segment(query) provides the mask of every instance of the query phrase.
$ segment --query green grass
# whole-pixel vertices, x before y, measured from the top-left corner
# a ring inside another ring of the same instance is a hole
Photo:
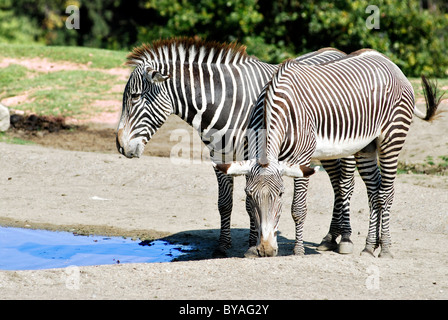
[[[424,95],[422,86],[421,82],[421,78],[408,78],[412,85],[414,89],[416,99],[420,98],[424,99]],[[442,89],[443,87],[447,88],[448,86],[448,79],[433,79],[437,81],[437,85],[440,91],[440,93],[443,91],[448,91],[447,89],[443,90]],[[448,93],[445,96],[445,98],[448,98]]]
[[[418,174],[447,175],[448,175],[448,155],[446,156],[439,156],[435,158],[431,156],[426,157],[424,163],[418,163],[408,164],[401,162],[398,163],[398,167],[397,174],[405,174],[409,173]]]
[[[57,46],[32,45],[12,44],[0,44],[0,56],[18,58],[33,58],[37,57],[42,58],[46,58],[51,61],[68,61],[76,63],[86,64],[90,62],[92,68],[114,68],[122,66],[126,59],[127,51],[117,51],[101,49],[81,47]]]
[[[0,142],[8,143],[10,144],[29,145],[34,144],[34,142],[26,140],[20,138],[14,137],[9,136],[6,132],[0,132]]]
[[[26,77],[28,73],[28,69],[22,66],[13,64],[15,65],[9,65],[8,67],[4,68],[0,68],[0,88],[6,89],[12,83],[13,83],[18,80],[22,79]]]
[[[117,77],[98,71],[81,70],[61,71],[46,73],[42,73],[34,71],[29,71],[24,67],[17,65],[11,65],[6,68],[0,70],[0,85],[4,88],[2,93],[0,93],[0,99],[27,94],[27,98],[25,102],[14,106],[14,109],[22,110],[40,115],[68,116],[85,115],[91,115],[98,111],[90,105],[96,100],[120,99],[119,95],[108,92],[117,81]]]
[[[22,104],[16,108],[41,115],[53,115],[74,116],[82,114],[90,114],[97,110],[87,107],[95,100],[105,97],[110,97],[107,93],[111,86],[109,82],[110,76],[101,72],[93,71],[61,71],[39,75],[23,80],[11,85],[11,92],[18,94],[23,90],[32,90],[29,95],[30,102]]]
[[[0,100],[11,97],[26,95],[22,103],[11,106],[11,108],[41,115],[49,115],[67,117],[82,117],[91,116],[100,111],[99,108],[93,106],[94,102],[100,100],[121,100],[121,92],[110,92],[113,86],[122,85],[124,89],[125,82],[117,76],[106,73],[106,69],[123,67],[127,52],[77,47],[51,47],[35,45],[10,45],[0,44],[0,60],[6,57],[23,58],[45,58],[52,61],[66,61],[88,65],[88,70],[67,70],[51,72],[42,72],[30,69],[18,64],[11,64],[5,68],[0,68]]]

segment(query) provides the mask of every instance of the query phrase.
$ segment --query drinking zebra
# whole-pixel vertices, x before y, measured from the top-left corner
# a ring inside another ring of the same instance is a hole
[[[413,88],[400,69],[385,56],[373,50],[364,49],[337,60],[318,65],[305,65],[289,60],[283,63],[274,75],[257,103],[264,106],[263,127],[266,131],[262,143],[252,143],[248,160],[215,165],[217,169],[229,175],[247,175],[246,194],[253,208],[254,220],[259,234],[257,246],[248,250],[248,255],[273,256],[277,254],[277,244],[276,235],[282,204],[281,200],[284,189],[282,175],[294,177],[294,193],[292,214],[296,227],[294,254],[304,255],[302,232],[306,211],[306,196],[309,177],[317,170],[309,167],[311,159],[333,159],[355,155],[362,168],[360,173],[366,183],[370,209],[369,230],[364,251],[373,255],[374,250],[381,245],[380,256],[390,256],[390,241],[389,218],[394,192],[394,184],[397,168],[397,158],[402,148],[414,114],[425,120],[433,120],[440,100],[437,96],[435,87],[422,75],[422,81],[426,99],[427,113],[423,114],[416,108]],[[379,160],[380,170],[377,164],[377,155]]]
[[[127,157],[140,157],[146,144],[171,114],[176,114],[195,128],[210,151],[212,160],[217,163],[237,159],[247,159],[247,145],[246,140],[249,118],[254,113],[252,119],[256,119],[259,109],[254,109],[254,103],[263,87],[267,83],[278,66],[265,63],[247,55],[244,47],[236,44],[228,45],[185,38],[157,41],[152,44],[135,48],[128,58],[127,64],[136,67],[131,74],[123,94],[123,108],[117,132],[117,149]],[[221,230],[218,248],[215,253],[222,256],[231,245],[230,232],[230,219],[233,203],[233,177],[224,174],[215,168],[218,184],[218,207],[221,217]],[[327,48],[296,58],[300,63],[317,64],[337,59],[346,55],[336,49]],[[254,245],[257,240],[254,223],[251,218],[251,230],[249,245]],[[253,129],[262,123],[262,117],[252,121]],[[246,201],[246,208],[250,217],[251,206]]]

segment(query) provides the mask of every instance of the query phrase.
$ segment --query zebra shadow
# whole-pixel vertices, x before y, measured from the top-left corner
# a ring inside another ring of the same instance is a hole
[[[183,254],[175,259],[175,261],[187,261],[196,260],[215,259],[213,253],[217,246],[220,230],[218,229],[207,229],[205,230],[190,230],[181,232],[165,237],[161,239],[169,242],[173,244],[177,244],[189,247],[186,249],[182,249]],[[249,229],[239,228],[231,228],[232,246],[227,252],[227,257],[232,258],[243,258],[245,253],[248,249]],[[278,256],[288,256],[293,255],[294,239],[289,239],[282,236],[279,231],[277,238],[279,250]],[[320,254],[315,248],[319,245],[316,243],[304,241],[305,251],[305,255]]]

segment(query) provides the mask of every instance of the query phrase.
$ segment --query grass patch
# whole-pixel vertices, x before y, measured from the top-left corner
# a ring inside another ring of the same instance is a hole
[[[23,67],[15,65],[11,65],[6,68],[0,70],[0,74],[4,74],[9,81],[1,80],[4,91],[0,95],[0,99],[27,94],[27,99],[22,103],[14,106],[15,109],[38,114],[39,115],[46,115],[70,117],[81,115],[89,116],[94,114],[100,110],[91,106],[95,100],[121,99],[118,93],[109,92],[111,88],[117,81],[117,77],[98,71],[81,70],[61,71],[46,73],[42,73],[34,71],[26,71],[27,69]]]
[[[412,85],[414,89],[415,97],[417,99],[421,98],[424,99],[423,87],[422,86],[421,82],[421,78],[408,78]],[[441,88],[446,87],[444,88],[448,87],[448,79],[433,79],[429,78],[432,80],[436,80],[437,81],[437,85],[441,93],[443,91],[448,91],[448,90],[444,90]],[[445,96],[445,98],[448,98],[448,96]]]
[[[40,116],[53,116],[87,118],[105,110],[95,106],[95,101],[108,100],[122,101],[122,92],[117,92],[116,85],[125,87],[125,80],[119,79],[119,75],[112,75],[102,70],[113,68],[122,67],[126,59],[126,52],[80,47],[60,47],[56,46],[0,44],[0,60],[5,57],[24,58],[45,58],[54,62],[68,61],[72,63],[87,64],[88,70],[67,70],[48,72],[36,71],[17,64],[11,64],[4,68],[0,68],[0,100],[12,97],[20,97],[8,107],[28,113],[34,113]]]
[[[108,69],[122,66],[126,60],[127,51],[117,51],[93,48],[80,47],[60,46],[29,45],[15,44],[0,44],[0,56],[18,58],[33,58],[37,57],[42,58],[46,58],[51,61],[68,61],[76,63],[86,64],[90,62],[92,68],[103,68]]]
[[[444,176],[448,175],[448,156],[440,156],[435,159],[431,156],[427,156],[424,163],[414,163],[410,164],[401,162],[398,163],[398,167],[397,174],[408,174],[410,173],[415,174],[440,175]]]
[[[4,88],[2,89],[5,90],[12,84],[25,78],[26,78],[29,73],[27,68],[20,65],[12,64],[5,68],[0,68],[0,88]]]
[[[34,142],[23,139],[16,137],[11,136],[6,132],[0,132],[0,142],[2,142],[12,144],[26,145],[30,145],[34,144]]]

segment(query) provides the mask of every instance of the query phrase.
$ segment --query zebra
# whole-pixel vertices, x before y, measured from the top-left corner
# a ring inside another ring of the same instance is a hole
[[[351,229],[349,216],[350,212],[350,201],[354,188],[354,175],[357,163],[354,156],[351,156],[338,159],[320,159],[320,163],[329,176],[333,188],[334,198],[333,214],[329,232],[323,239],[317,250],[322,251],[335,250],[339,253],[346,254],[353,252],[353,243],[350,239],[351,233]],[[319,64],[339,59],[347,55],[343,52],[334,48],[321,48],[323,49],[303,55],[294,60],[307,65]],[[262,91],[258,99],[249,124],[249,132],[256,132],[262,128],[263,122],[263,102],[266,86]],[[249,245],[255,244],[258,236],[256,232],[252,232],[252,238]],[[336,239],[341,235],[341,241],[337,244]],[[296,183],[300,183],[300,178],[294,178],[298,180]],[[256,145],[256,142],[251,142],[252,146]],[[251,252],[246,254],[251,257]]]
[[[247,54],[244,46],[235,43],[223,44],[188,38],[175,38],[167,40],[161,40],[135,48],[128,56],[127,65],[135,67],[131,74],[124,91],[121,117],[117,129],[116,142],[118,151],[127,157],[140,157],[147,143],[172,113],[177,115],[197,130],[202,140],[209,149],[211,158],[215,163],[228,159],[247,159],[246,142],[246,132],[252,113],[256,113],[253,105],[266,82],[267,83],[278,66],[265,63]],[[218,208],[221,218],[221,231],[215,256],[225,256],[225,252],[231,246],[230,229],[230,219],[233,203],[233,177],[225,174],[215,168],[218,185]],[[297,58],[298,62],[312,64],[338,59],[346,54],[333,48],[325,48]],[[251,219],[250,246],[256,242],[256,235],[254,223]],[[246,201],[246,208],[251,218],[250,205]]]
[[[288,60],[279,67],[259,99],[264,108],[264,143],[252,143],[249,160],[237,161],[224,164],[214,164],[217,169],[229,175],[247,175],[246,194],[253,207],[254,220],[259,235],[257,245],[249,249],[247,256],[276,256],[278,249],[276,235],[281,210],[284,188],[282,175],[294,177],[294,193],[292,215],[295,222],[295,239],[294,254],[304,255],[303,226],[306,214],[306,199],[309,177],[319,169],[310,167],[311,159],[336,159],[354,155],[361,166],[360,173],[366,183],[370,209],[369,229],[363,253],[373,255],[375,249],[381,246],[380,257],[391,257],[391,240],[389,227],[390,209],[393,199],[398,156],[402,148],[414,114],[421,119],[429,121],[433,120],[442,97],[437,98],[437,87],[422,75],[422,82],[426,100],[426,116],[416,108],[413,87],[401,71],[389,58],[372,49],[362,49],[335,61],[309,66]]]

